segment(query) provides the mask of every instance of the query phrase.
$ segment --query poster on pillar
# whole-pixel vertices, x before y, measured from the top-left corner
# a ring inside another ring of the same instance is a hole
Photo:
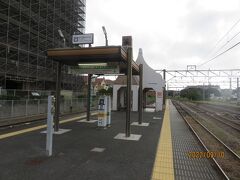
[[[157,92],[157,96],[155,97],[159,98],[163,98],[163,93],[164,92],[161,91]]]
[[[99,97],[98,106],[98,127],[106,127],[107,123],[107,96],[101,96]]]
[[[158,111],[162,111],[163,97],[163,91],[156,91],[156,105],[155,110]]]

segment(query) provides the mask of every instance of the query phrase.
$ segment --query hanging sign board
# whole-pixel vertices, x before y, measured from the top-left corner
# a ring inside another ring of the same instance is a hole
[[[89,33],[89,34],[74,35],[72,37],[72,44],[93,44],[94,35],[93,33]]]
[[[77,67],[73,66],[75,67],[69,67],[69,73],[72,74],[119,74],[120,70],[119,72],[119,66],[75,66]]]

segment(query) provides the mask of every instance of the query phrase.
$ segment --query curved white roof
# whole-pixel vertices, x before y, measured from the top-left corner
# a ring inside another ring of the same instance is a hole
[[[161,91],[164,86],[164,80],[163,80],[161,75],[160,74],[155,72],[145,61],[143,57],[143,52],[141,48],[139,50],[138,56],[136,62],[139,66],[139,64],[143,64],[143,89],[146,88],[152,88],[156,91]]]

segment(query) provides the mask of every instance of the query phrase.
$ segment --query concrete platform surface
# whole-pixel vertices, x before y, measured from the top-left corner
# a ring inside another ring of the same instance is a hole
[[[60,125],[60,128],[71,129],[69,132],[59,135],[54,135],[53,150],[53,157],[46,157],[45,152],[46,134],[39,133],[45,129],[41,129],[0,140],[0,180],[66,180],[146,180],[152,179],[151,178],[162,121],[162,119],[155,119],[152,117],[162,117],[162,114],[154,112],[144,112],[143,117],[143,122],[149,123],[148,127],[131,126],[131,133],[142,135],[139,141],[132,141],[113,139],[116,135],[125,131],[125,112],[112,112],[112,124],[110,128],[104,129],[96,127],[98,123],[80,123],[76,121],[72,121]],[[137,121],[138,113],[131,113],[132,122]],[[14,128],[7,130],[14,131]]]

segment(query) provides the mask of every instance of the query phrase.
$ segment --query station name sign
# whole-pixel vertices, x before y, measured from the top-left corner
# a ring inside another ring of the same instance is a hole
[[[119,66],[94,66],[90,65],[92,66],[79,66],[69,67],[69,73],[74,74],[119,74],[120,70],[119,72]]]
[[[94,39],[94,35],[93,33],[89,33],[89,34],[73,35],[72,38],[72,44],[93,44]]]

